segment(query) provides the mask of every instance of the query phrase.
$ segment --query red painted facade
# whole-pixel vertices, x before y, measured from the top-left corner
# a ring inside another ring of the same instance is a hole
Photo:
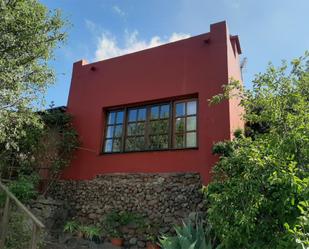
[[[74,124],[79,134],[82,144],[70,166],[63,173],[63,179],[90,179],[99,174],[121,172],[200,172],[203,178],[204,183],[208,183],[210,179],[210,171],[217,159],[211,152],[212,145],[217,141],[231,139],[234,129],[243,127],[241,117],[242,110],[238,105],[238,99],[227,101],[215,106],[208,106],[208,99],[222,90],[222,84],[226,84],[231,77],[241,81],[239,61],[240,48],[238,37],[230,35],[225,22],[210,25],[210,32],[190,38],[153,48],[126,55],[89,64],[84,61],[74,62],[72,79],[67,108],[74,118]],[[198,148],[193,149],[107,154],[101,154],[105,121],[105,108],[155,102],[193,95],[198,97]]]

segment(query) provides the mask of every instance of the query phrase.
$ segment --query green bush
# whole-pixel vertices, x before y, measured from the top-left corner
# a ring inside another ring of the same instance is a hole
[[[33,174],[28,176],[22,175],[16,180],[13,181],[8,184],[8,188],[21,202],[25,204],[36,197],[38,193],[37,190],[38,183],[39,179],[37,175]],[[3,206],[5,202],[6,196],[4,192],[0,192],[0,206]]]
[[[295,60],[289,65],[285,63],[277,69],[270,65],[266,73],[257,75],[252,89],[244,92],[240,92],[241,104],[246,111],[245,120],[250,127],[250,131],[246,137],[238,133],[236,138],[230,142],[221,143],[215,146],[214,151],[220,155],[220,160],[213,169],[213,181],[208,185],[206,193],[209,205],[208,218],[226,249],[284,249],[309,248],[309,224],[308,220],[309,200],[309,107],[309,54],[306,53],[305,57]],[[239,86],[234,81],[229,87],[225,87],[225,94],[214,97],[215,102],[223,97],[231,97],[233,85],[239,90]]]
[[[38,175],[34,174],[27,176],[22,175],[16,180],[9,184],[9,189],[21,202],[26,203],[37,196],[38,193],[37,190],[39,179]]]
[[[125,226],[129,224],[133,223],[137,225],[139,229],[143,228],[145,226],[145,222],[143,217],[137,214],[129,212],[111,212],[105,216],[105,221],[104,219],[103,225],[105,232],[110,236],[114,237],[118,237],[122,236],[121,229],[121,227]]]
[[[29,222],[29,220],[26,215],[18,210],[16,211],[11,211],[10,216],[5,246],[5,249],[21,249],[28,248],[31,240],[32,228],[32,222]],[[39,237],[39,244],[42,244],[42,239],[43,238]]]

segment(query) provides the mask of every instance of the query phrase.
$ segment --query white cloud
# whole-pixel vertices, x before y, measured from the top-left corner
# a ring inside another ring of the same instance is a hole
[[[95,54],[95,59],[96,61],[110,58],[130,53],[158,46],[167,43],[172,42],[190,37],[190,34],[178,33],[174,33],[170,36],[162,39],[158,36],[154,36],[148,41],[142,40],[138,38],[138,31],[131,32],[125,31],[125,42],[123,47],[118,46],[116,38],[112,35],[104,32],[99,36],[97,43],[97,48]]]
[[[119,16],[123,17],[127,14],[119,7],[120,6],[114,5],[112,8],[114,12],[118,14]]]

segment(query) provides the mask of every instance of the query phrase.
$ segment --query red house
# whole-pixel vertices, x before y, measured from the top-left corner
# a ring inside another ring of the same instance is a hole
[[[240,46],[238,37],[229,34],[226,21],[210,25],[210,32],[186,39],[149,49],[89,64],[84,60],[74,63],[72,79],[69,95],[67,109],[74,117],[74,124],[79,134],[82,145],[71,164],[63,173],[63,179],[90,179],[99,174],[122,172],[126,173],[135,172],[199,172],[205,183],[209,182],[211,169],[218,158],[212,154],[212,146],[216,141],[231,139],[234,129],[244,127],[241,117],[242,110],[238,105],[237,99],[227,101],[215,106],[209,106],[208,99],[222,91],[222,84],[226,84],[231,77],[241,81],[241,74],[239,62]]]

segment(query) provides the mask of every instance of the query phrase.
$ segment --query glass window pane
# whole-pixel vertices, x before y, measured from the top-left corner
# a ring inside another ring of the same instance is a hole
[[[196,116],[190,116],[192,117],[187,117],[187,131],[197,130],[196,129]]]
[[[115,118],[115,112],[109,112],[108,117],[108,124],[114,124]]]
[[[168,105],[162,105],[161,107],[160,114],[160,118],[168,118],[169,116],[169,112],[170,106]]]
[[[157,121],[151,121],[150,124],[150,134],[164,134],[169,132],[169,120],[159,120]]]
[[[157,106],[153,106],[155,107],[151,107],[151,113],[150,118],[153,119],[158,119],[159,115],[159,107]]]
[[[136,128],[136,133],[135,134],[139,135],[143,135],[145,132],[145,123],[144,122],[142,123],[137,123]]]
[[[122,135],[122,125],[116,125],[115,128],[115,132],[114,137],[121,137]]]
[[[157,134],[159,129],[159,124],[160,126],[159,122],[161,121],[151,121],[150,124],[150,134]]]
[[[169,120],[161,120],[160,123],[160,131],[161,135],[163,133],[168,133],[169,131]]]
[[[124,112],[122,111],[118,112],[117,111],[116,119],[116,123],[119,124],[123,123],[124,116]]]
[[[126,139],[126,143],[125,150],[128,151],[136,151],[145,150],[145,141],[144,137],[131,137]]]
[[[112,138],[113,136],[114,126],[109,126],[107,127],[106,138]]]
[[[113,146],[112,151],[115,152],[119,152],[121,149],[121,139],[114,139],[113,142]]]
[[[150,136],[149,139],[149,149],[157,149],[158,147],[158,136]]]
[[[185,139],[184,135],[186,134],[176,134],[175,137],[175,148],[184,148],[185,146]]]
[[[128,124],[127,129],[127,135],[132,136],[130,135],[135,135],[137,130],[136,123],[131,123],[133,124]]]
[[[191,101],[187,103],[187,115],[191,115],[196,114],[196,101]]]
[[[143,121],[146,120],[146,108],[141,108],[143,109],[139,109],[138,112],[138,119],[139,121]]]
[[[155,136],[150,136],[150,143],[149,148],[152,149],[167,149],[168,147],[168,135],[159,135]]]
[[[185,103],[177,103],[176,106],[176,117],[183,116],[185,115]]]
[[[112,150],[112,139],[106,139],[105,141],[105,145],[104,152],[111,152]]]
[[[168,147],[168,135],[161,135],[163,136],[159,136],[159,141],[160,141],[159,145],[161,149],[167,149]]]
[[[137,117],[137,110],[136,109],[132,109],[130,110],[129,111],[129,121],[136,121]]]
[[[133,149],[134,145],[134,139],[136,138],[132,137],[134,138],[126,138],[125,146],[125,150],[127,151],[131,151],[135,149]]]
[[[186,147],[196,147],[196,132],[189,132],[191,133],[186,133]]]
[[[175,129],[176,127],[176,132],[184,132],[185,130],[185,118],[176,118],[176,125]]]

